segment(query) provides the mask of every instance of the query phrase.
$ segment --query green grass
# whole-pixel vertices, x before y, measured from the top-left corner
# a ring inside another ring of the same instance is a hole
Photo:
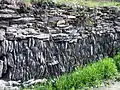
[[[85,87],[98,86],[101,84],[102,80],[106,79],[110,79],[115,75],[117,75],[117,67],[116,67],[114,62],[113,59],[109,58],[105,58],[104,60],[101,60],[96,63],[90,64],[83,68],[83,69],[79,67],[80,68],[78,68],[73,72],[71,74],[67,75],[66,74],[57,79],[56,80],[55,86],[53,87],[49,87],[53,89],[50,90],[70,90],[74,88],[75,89],[81,88]]]
[[[32,1],[30,0],[24,0],[24,2],[29,3]]]
[[[85,87],[95,87],[101,85],[101,84],[103,81],[104,80],[112,79],[114,76],[118,75],[118,73],[115,61],[111,58],[104,58],[103,60],[99,60],[99,61],[95,63],[89,64],[85,67],[84,68],[78,67],[77,66],[76,70],[71,73],[67,74],[65,74],[59,77],[60,78],[55,78],[54,80],[52,79],[48,82],[40,85],[36,85],[34,89],[35,90],[78,90],[76,89],[80,90]]]
[[[113,57],[115,61],[116,67],[117,65],[117,69],[120,73],[120,51],[118,54]]]
[[[120,2],[108,1],[101,1],[103,0],[99,1],[85,0],[52,0],[56,3],[61,4],[76,5],[79,5],[92,7],[96,7],[109,6],[118,6],[119,7],[120,6]]]
[[[57,4],[66,4],[72,6],[79,5],[92,7],[96,7],[109,6],[116,6],[120,7],[120,2],[110,1],[108,1],[106,0],[107,1],[101,0],[102,1],[98,0],[94,1],[96,0],[92,1],[94,0],[49,0],[47,1],[52,1],[56,3]],[[46,1],[48,0],[33,0],[36,2]],[[32,0],[23,0],[26,2],[30,2]]]

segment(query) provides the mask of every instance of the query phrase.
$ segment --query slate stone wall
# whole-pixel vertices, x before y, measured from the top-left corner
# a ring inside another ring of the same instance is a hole
[[[106,56],[112,56],[119,51],[120,43],[120,10],[116,7],[101,7],[97,8],[81,7],[82,6],[74,7],[67,7],[64,5],[57,6],[53,5],[48,6],[35,4],[31,7],[16,6],[4,4],[5,5],[0,5],[0,78],[8,80],[20,80],[25,81],[34,78],[36,79],[41,78],[47,78],[60,75],[65,72],[71,72],[76,66],[81,65],[86,65],[87,63],[101,59]]]

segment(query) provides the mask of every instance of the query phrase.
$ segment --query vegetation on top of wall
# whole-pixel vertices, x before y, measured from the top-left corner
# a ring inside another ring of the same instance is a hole
[[[120,2],[110,1],[105,0],[107,1],[100,0],[102,1],[93,0],[95,1],[91,0],[53,0],[54,2],[58,4],[62,4],[75,5],[80,5],[85,6],[94,7],[107,6],[118,6],[119,7],[120,6]]]
[[[34,89],[35,90],[75,90],[79,89],[78,90],[85,87],[95,87],[101,85],[101,84],[103,81],[104,80],[113,79],[114,76],[118,75],[118,73],[115,61],[111,58],[104,58],[103,60],[99,60],[99,61],[95,63],[89,64],[83,68],[81,67],[77,67],[76,70],[71,73],[67,74],[65,74],[53,80],[53,79],[46,83],[40,85],[36,85]],[[120,55],[119,56],[120,58]]]
[[[52,2],[52,1],[56,3],[57,4],[65,4],[73,6],[79,5],[92,7],[105,6],[115,6],[120,7],[120,2],[110,1],[106,1],[108,0],[102,1],[104,0],[99,1],[95,0],[97,1],[89,0],[23,0],[26,2]]]

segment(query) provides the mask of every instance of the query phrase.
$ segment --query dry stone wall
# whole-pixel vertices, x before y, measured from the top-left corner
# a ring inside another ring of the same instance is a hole
[[[75,66],[81,65],[85,65],[90,62],[95,61],[102,58],[106,56],[112,56],[119,51],[120,43],[120,9],[116,7],[106,7],[92,8],[79,6],[75,7],[70,7],[63,5],[59,5],[57,6],[53,5],[47,6],[38,4],[34,4],[34,5],[28,8],[23,5],[19,6],[15,6],[6,4],[0,6],[0,78],[7,80],[21,80],[22,82],[30,79],[47,78],[60,75],[65,72],[71,72]]]

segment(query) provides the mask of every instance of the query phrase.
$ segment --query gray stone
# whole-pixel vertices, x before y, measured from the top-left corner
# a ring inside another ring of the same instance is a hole
[[[3,29],[1,29],[0,32],[0,41],[3,41],[4,39],[5,34],[5,30]]]
[[[60,24],[62,25],[56,25],[60,28],[64,28],[70,26],[68,25]]]
[[[20,16],[15,14],[0,14],[0,19],[16,19],[20,18]]]
[[[118,10],[116,14],[119,18],[120,15],[120,10]]]
[[[9,13],[15,13],[15,11],[14,10],[6,9],[2,9],[1,11],[0,9],[0,13],[6,14]]]
[[[14,5],[18,4],[19,3],[24,1],[22,0],[0,0],[0,2],[7,3]]]
[[[11,86],[21,86],[19,85],[21,84],[16,81],[8,81],[8,85]]]
[[[0,86],[0,90],[6,90],[4,88],[6,87],[2,85]]]
[[[115,24],[118,26],[120,26],[120,22],[115,21]]]
[[[0,60],[0,77],[2,77],[3,69],[3,62],[4,61]]]
[[[75,19],[77,17],[75,16],[68,16],[68,19]]]
[[[57,22],[57,26],[62,25],[60,24],[65,24],[65,20],[60,20]]]
[[[35,84],[44,83],[48,80],[46,79],[38,79],[36,80],[35,80],[29,83],[28,86],[34,85]]]

